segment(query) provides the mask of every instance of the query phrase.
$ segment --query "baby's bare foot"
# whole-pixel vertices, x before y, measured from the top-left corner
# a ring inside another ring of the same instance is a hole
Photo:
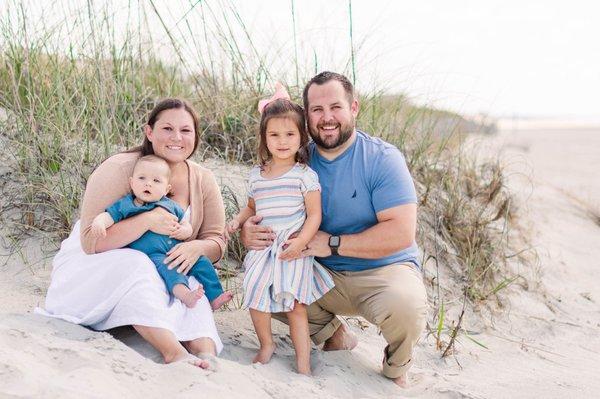
[[[195,307],[199,299],[203,297],[204,296],[204,292],[199,289],[195,289],[197,290],[191,290],[186,293],[178,298],[189,308],[191,308]]]
[[[265,364],[269,362],[274,352],[275,348],[275,344],[271,342],[271,344],[263,346],[259,349],[259,351],[253,360],[253,363],[258,363]]]
[[[213,310],[217,310],[218,309],[222,306],[230,301],[233,297],[233,293],[229,291],[227,291],[220,295],[211,302],[211,306]]]

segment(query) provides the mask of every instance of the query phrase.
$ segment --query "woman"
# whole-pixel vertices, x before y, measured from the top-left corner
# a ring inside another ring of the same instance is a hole
[[[136,159],[144,155],[154,154],[166,160],[171,168],[171,198],[187,211],[194,231],[192,238],[174,247],[165,261],[183,273],[187,272],[200,256],[205,255],[214,263],[220,259],[225,249],[223,234],[225,221],[224,208],[219,188],[211,172],[188,159],[197,149],[199,138],[198,118],[189,104],[179,99],[167,99],[160,102],[151,112],[144,130],[145,137],[142,145],[132,150],[114,155],[102,163],[89,177],[81,208],[81,220],[77,222],[69,238],[64,241],[53,262],[52,280],[46,298],[46,309],[41,313],[100,330],[104,330],[124,325],[132,325],[140,335],[160,352],[166,363],[184,360],[203,368],[209,367],[208,363],[190,355],[216,355],[222,348],[208,300],[204,296],[194,308],[188,308],[178,300],[170,301],[164,283],[159,276],[154,265],[145,254],[131,249],[123,248],[149,230],[159,234],[170,235],[178,226],[177,217],[160,208],[120,221],[108,229],[106,237],[96,238],[91,234],[91,221],[113,202],[129,192],[129,180]],[[190,288],[195,289],[198,283],[190,278]]]

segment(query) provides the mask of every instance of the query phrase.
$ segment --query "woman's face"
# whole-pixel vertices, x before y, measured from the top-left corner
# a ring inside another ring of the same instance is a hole
[[[195,137],[194,122],[192,117],[184,108],[179,109],[170,109],[160,112],[153,128],[146,124],[145,132],[148,139],[152,144],[155,155],[159,156],[171,164],[182,162],[186,160],[193,152],[195,141]]]

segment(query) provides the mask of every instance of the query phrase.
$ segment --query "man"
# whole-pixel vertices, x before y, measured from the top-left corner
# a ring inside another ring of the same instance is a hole
[[[336,315],[359,315],[378,326],[387,342],[383,358],[383,374],[400,386],[407,387],[406,373],[411,364],[412,351],[425,325],[427,306],[427,297],[422,279],[418,248],[415,242],[417,200],[414,185],[402,154],[393,146],[356,129],[355,122],[360,107],[351,83],[345,76],[331,72],[322,72],[310,80],[305,87],[303,97],[309,132],[313,140],[309,153],[310,166],[317,172],[322,188],[322,223],[319,231],[303,251],[304,256],[313,256],[329,270],[336,286],[323,297],[308,307],[308,315],[311,337],[316,345],[323,343],[323,350],[354,349],[358,340]],[[271,244],[274,237],[269,227],[256,224],[262,219],[255,215],[242,228],[242,240],[248,249],[262,249]]]

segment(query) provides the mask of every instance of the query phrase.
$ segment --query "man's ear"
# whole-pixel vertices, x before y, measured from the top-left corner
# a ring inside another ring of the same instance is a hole
[[[146,137],[147,137],[150,142],[152,142],[152,138],[153,134],[152,128],[148,125],[145,125],[144,128],[144,133]]]
[[[358,99],[355,98],[352,102],[351,105],[351,111],[352,115],[356,118],[359,112],[360,107]]]
[[[172,187],[169,183],[167,186],[166,195],[170,193]]]

